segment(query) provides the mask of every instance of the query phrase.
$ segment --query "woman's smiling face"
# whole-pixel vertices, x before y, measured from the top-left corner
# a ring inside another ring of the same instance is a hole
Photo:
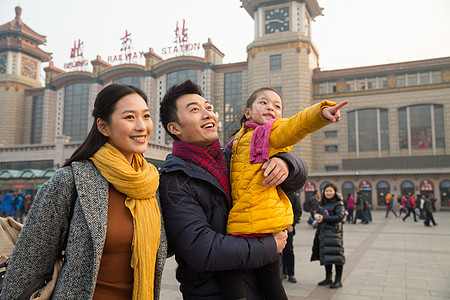
[[[120,151],[131,164],[134,153],[143,153],[147,150],[149,138],[153,128],[153,125],[147,105],[145,101],[139,94],[134,93],[125,96],[116,103],[115,108],[111,116],[109,123],[103,120],[99,119],[98,124],[98,130],[108,138],[108,142]]]

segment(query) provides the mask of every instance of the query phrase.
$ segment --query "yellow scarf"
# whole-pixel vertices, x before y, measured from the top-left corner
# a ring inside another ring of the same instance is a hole
[[[109,143],[105,143],[90,159],[108,182],[112,184],[115,189],[127,196],[125,202],[126,207],[130,209],[133,219],[134,235],[133,233],[131,266],[134,270],[133,300],[142,299],[154,299],[154,281],[156,258],[156,254],[159,247],[161,227],[161,218],[159,209],[155,194],[159,184],[159,174],[155,167],[151,164],[147,163],[143,157],[139,154],[134,154],[131,166],[122,153]]]

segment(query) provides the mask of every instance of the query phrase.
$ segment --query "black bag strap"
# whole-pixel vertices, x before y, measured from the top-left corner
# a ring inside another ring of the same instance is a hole
[[[33,282],[16,300],[25,300],[30,299],[31,295],[36,291],[44,286],[52,279],[53,271],[43,274],[35,280]],[[62,250],[60,256],[64,261],[65,255],[65,250],[67,246],[69,232],[70,230],[70,226],[74,212],[74,208],[77,196],[76,186],[73,195],[72,193],[71,206],[69,216],[69,224],[67,232],[64,239]]]

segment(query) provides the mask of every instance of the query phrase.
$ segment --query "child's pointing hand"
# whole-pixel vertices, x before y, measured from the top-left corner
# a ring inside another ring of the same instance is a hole
[[[329,120],[333,122],[337,122],[341,119],[339,110],[349,102],[350,101],[346,100],[334,106],[325,108],[322,111],[322,115],[324,118]]]

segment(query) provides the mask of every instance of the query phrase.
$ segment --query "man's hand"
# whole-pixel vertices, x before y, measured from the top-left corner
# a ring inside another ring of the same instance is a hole
[[[350,101],[346,100],[334,106],[325,108],[322,111],[322,115],[324,118],[329,120],[333,122],[339,122],[341,118],[340,115],[340,111],[338,111]]]
[[[277,247],[277,253],[280,254],[283,250],[284,249],[287,242],[287,231],[285,230],[275,233],[273,233],[273,237],[274,237]]]
[[[262,182],[268,187],[277,186],[283,182],[287,178],[289,174],[289,169],[287,163],[282,159],[275,157],[270,159],[263,164],[261,168],[264,172],[265,180]]]

